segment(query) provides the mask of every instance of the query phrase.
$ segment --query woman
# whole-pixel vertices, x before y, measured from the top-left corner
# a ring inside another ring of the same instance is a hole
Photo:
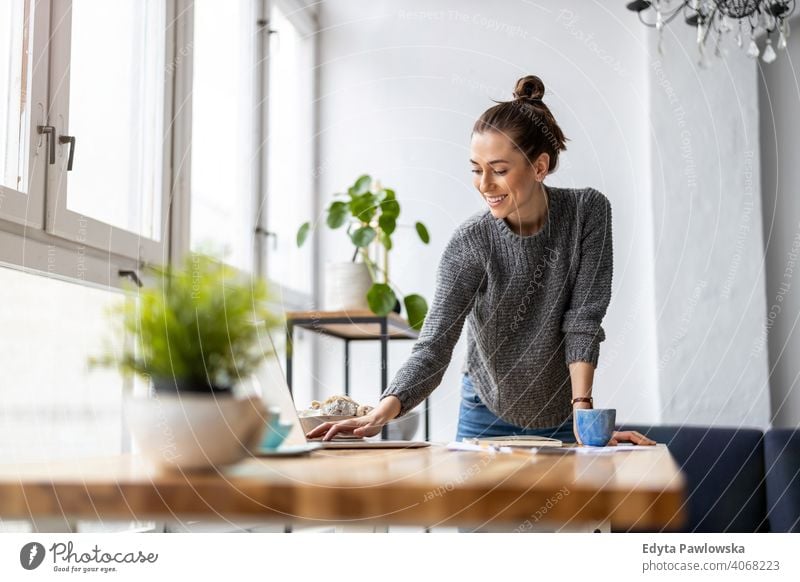
[[[611,208],[607,197],[593,189],[563,189],[543,185],[547,175],[557,167],[559,152],[565,150],[565,137],[542,98],[546,88],[537,76],[528,76],[518,80],[512,101],[502,102],[487,110],[475,123],[471,139],[471,161],[475,185],[489,208],[460,225],[444,250],[438,269],[435,297],[413,352],[382,396],[377,408],[364,417],[319,425],[307,436],[330,439],[341,431],[369,437],[378,434],[384,424],[418,406],[440,383],[465,320],[469,322],[457,440],[477,436],[544,435],[567,441],[578,440],[571,411],[592,406],[591,389],[601,341],[606,337],[600,324],[610,302],[612,274]],[[611,444],[626,440],[639,444],[655,444],[639,432],[615,432]]]

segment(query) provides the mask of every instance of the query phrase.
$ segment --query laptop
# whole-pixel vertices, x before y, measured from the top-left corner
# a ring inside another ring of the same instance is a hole
[[[284,441],[274,452],[280,455],[302,454],[311,450],[324,449],[385,449],[418,448],[430,446],[430,443],[423,441],[387,440],[372,440],[350,434],[338,436],[329,441],[323,441],[321,437],[314,439],[308,439],[305,435],[291,393],[282,373],[272,375],[271,382],[261,388],[261,396],[267,405],[278,407],[281,411],[281,421],[286,422],[291,422],[292,428]],[[271,450],[262,450],[261,453],[270,454]]]

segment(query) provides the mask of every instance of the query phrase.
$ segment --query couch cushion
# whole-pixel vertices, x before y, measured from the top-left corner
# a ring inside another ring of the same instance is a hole
[[[688,532],[752,532],[767,531],[764,471],[763,433],[756,429],[716,428],[701,426],[670,426],[625,425],[617,430],[636,430],[661,443],[666,444],[672,455],[683,471],[687,480],[687,522],[682,530]]]
[[[766,432],[764,441],[765,455],[766,489],[768,516],[771,531],[780,532],[800,532],[800,429],[773,429]]]

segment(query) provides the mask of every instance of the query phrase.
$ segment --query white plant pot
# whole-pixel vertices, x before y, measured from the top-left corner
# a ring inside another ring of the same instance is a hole
[[[206,395],[158,396],[151,398],[130,397],[126,399],[124,409],[132,435],[142,454],[151,464],[159,468],[187,470],[229,465],[252,455],[258,449],[266,425],[267,409],[260,397],[254,396],[243,399]]]
[[[387,438],[390,440],[412,440],[416,434],[420,424],[420,419],[421,413],[417,410],[413,410],[401,417],[390,421],[387,425]]]
[[[338,262],[336,263],[328,263],[325,270],[324,299],[324,309],[331,311],[340,311],[362,309],[369,309],[366,295],[373,283],[366,265],[361,262]]]

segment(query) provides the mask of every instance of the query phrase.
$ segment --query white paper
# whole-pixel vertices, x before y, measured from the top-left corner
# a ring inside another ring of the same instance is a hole
[[[624,443],[614,446],[593,447],[589,446],[581,446],[573,448],[577,454],[607,454],[632,451],[651,450],[655,448],[653,445],[639,445]]]

